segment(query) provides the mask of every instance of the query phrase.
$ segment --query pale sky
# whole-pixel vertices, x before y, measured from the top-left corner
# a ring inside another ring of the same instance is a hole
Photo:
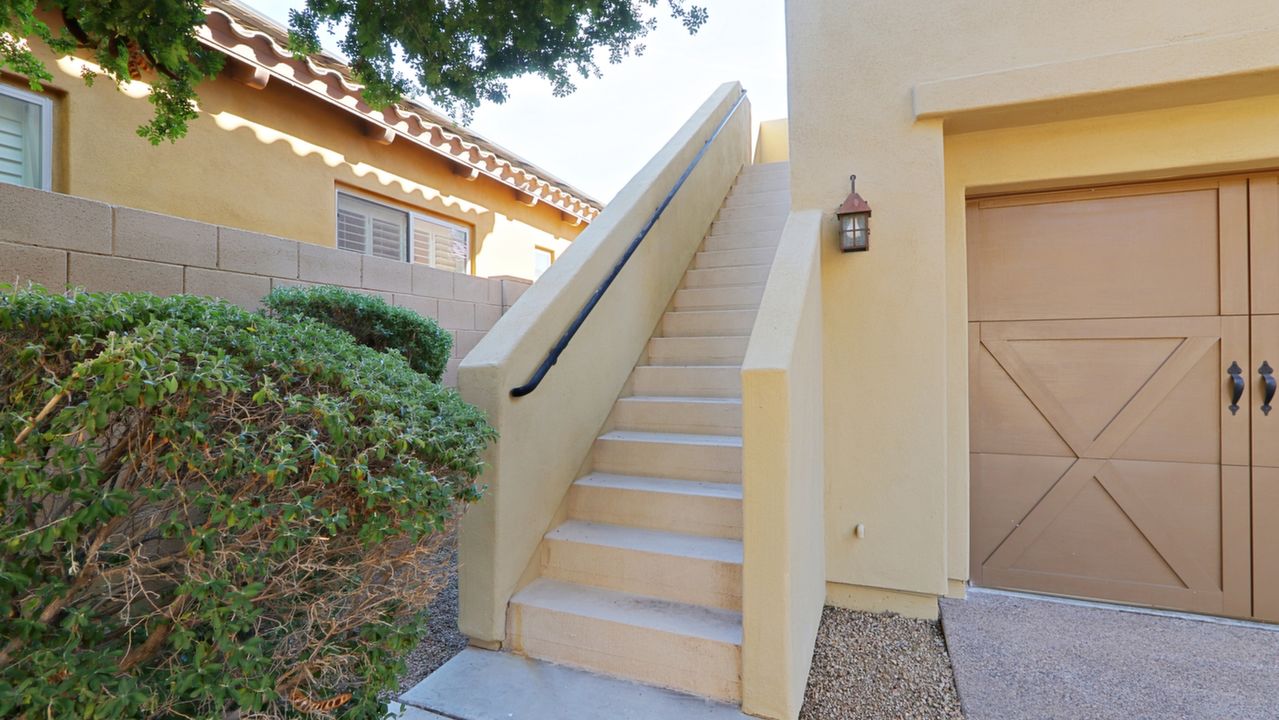
[[[509,100],[501,105],[485,103],[476,111],[470,128],[606,203],[647,162],[719,84],[738,79],[748,91],[754,122],[787,116],[783,0],[695,0],[709,9],[709,21],[692,37],[681,25],[662,12],[658,29],[646,38],[647,51],[643,56],[626,58],[618,65],[602,64],[603,78],[580,80],[576,93],[564,98],[553,97],[547,83],[535,77],[513,80]],[[241,0],[287,26],[287,10],[302,3],[289,0]]]

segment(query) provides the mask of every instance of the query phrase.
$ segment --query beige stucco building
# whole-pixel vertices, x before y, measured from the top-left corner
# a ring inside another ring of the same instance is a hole
[[[721,88],[548,274],[462,363],[461,391],[493,416],[504,438],[491,455],[490,494],[464,521],[461,627],[478,642],[738,702],[748,714],[796,717],[822,603],[935,618],[940,596],[963,597],[970,584],[1269,621],[1279,621],[1279,463],[1271,449],[1279,280],[1279,9],[1272,3],[845,2],[792,0],[787,6],[790,118],[761,127],[752,164],[736,86]],[[685,167],[694,168],[655,227],[530,395],[510,396],[530,376]],[[835,211],[848,194],[851,174],[872,210],[869,252],[841,253]],[[619,609],[657,598],[681,626]]]
[[[146,118],[146,103],[78,84],[75,63],[50,57],[62,74],[44,110],[54,128],[53,165],[30,172],[57,191],[328,245],[338,244],[342,193],[473,228],[475,272],[529,276],[535,247],[554,248],[557,262],[515,303],[497,286],[491,331],[477,329],[457,377],[464,398],[484,409],[502,437],[487,454],[486,495],[461,523],[461,628],[475,643],[723,700],[764,718],[797,717],[823,604],[935,618],[940,597],[962,598],[970,586],[1006,588],[1279,623],[1279,414],[1273,411],[1279,338],[1279,5],[1256,0],[1217,3],[988,0],[963,2],[792,0],[787,3],[789,120],[764,123],[752,139],[749,96],[735,82],[719,87],[602,213],[570,187],[434,118],[367,111],[330,70],[282,58],[267,36],[212,12],[207,39],[233,53],[234,65],[202,98],[205,113],[183,145],[141,159],[123,144],[93,142],[98,130],[77,117],[111,117],[119,136]],[[842,253],[836,216],[853,176],[871,210],[869,251]],[[120,247],[120,210],[103,210],[96,251],[48,238],[40,252],[110,254]],[[385,270],[367,258],[352,266],[356,284]],[[346,108],[295,122],[296,107],[333,106]],[[305,254],[297,252],[288,281],[331,281],[301,275]],[[35,202],[0,192],[0,209]],[[0,251],[17,240],[0,224]]]
[[[151,118],[145,72],[120,91],[105,80],[88,87],[80,77],[91,64],[79,57],[57,57],[36,40],[31,46],[55,77],[40,93],[32,92],[24,78],[0,73],[0,122],[5,123],[3,180],[129,207],[483,277],[508,276],[531,280],[544,271],[599,212],[599,202],[523,158],[411,101],[376,111],[365,103],[349,70],[340,61],[322,54],[299,60],[286,50],[287,30],[234,0],[210,1],[200,40],[226,57],[223,73],[198,87],[200,112],[182,141],[153,147],[133,131]]]

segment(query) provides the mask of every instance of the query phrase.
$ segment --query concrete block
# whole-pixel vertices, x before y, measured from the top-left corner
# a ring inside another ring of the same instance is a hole
[[[502,279],[502,303],[504,311],[513,305],[532,284],[525,281],[510,279]]]
[[[762,285],[766,283],[771,267],[767,265],[751,265],[753,266],[727,267],[689,270],[686,274],[684,280],[684,288],[717,287],[739,285]]]
[[[502,314],[502,308],[497,305],[482,304],[476,306],[476,329],[484,331],[490,330]]]
[[[718,287],[686,288],[675,292],[672,302],[673,308],[677,310],[714,310],[755,308],[759,307],[763,295],[764,285]]]
[[[475,329],[476,307],[473,303],[450,300],[439,300],[439,321],[445,328],[467,330]]]
[[[372,256],[363,256],[362,263],[362,288],[398,293],[412,293],[412,265],[408,262]]]
[[[443,299],[452,299],[454,295],[454,276],[458,274],[415,263],[412,267],[412,293],[416,295],[428,296]]]
[[[81,198],[7,184],[0,185],[0,242],[40,246],[105,254],[111,254],[112,209],[110,205]]]
[[[298,248],[300,243],[282,238],[231,228],[221,227],[219,231],[218,256],[218,268],[224,270],[293,279],[298,277]]]
[[[461,330],[457,332],[455,355],[460,358],[464,358],[478,343],[486,334],[486,331],[472,330]]]
[[[114,252],[116,256],[209,268],[216,267],[218,258],[218,226],[131,208],[115,207]]]
[[[393,305],[406,307],[425,317],[437,318],[439,312],[437,299],[418,296],[416,295],[407,295],[395,294],[393,297]]]
[[[660,323],[662,335],[668,337],[716,337],[749,336],[752,330],[757,312],[753,309],[740,309],[736,310],[692,311],[666,312]]]
[[[494,278],[486,278],[487,296],[484,302],[487,304],[501,306],[503,293],[502,288],[503,280]]]
[[[0,243],[0,284],[10,284],[18,288],[26,287],[28,283],[35,283],[55,292],[63,292],[67,283],[67,273],[68,253],[62,250],[9,243]]]
[[[542,578],[531,583],[511,599],[508,638],[513,652],[569,666],[584,667],[603,674],[632,679],[701,696],[698,700],[706,707],[716,707],[704,698],[736,703],[740,700],[741,620],[738,613],[657,600],[646,595],[579,586]],[[690,718],[707,716],[679,711],[674,714],[640,712],[633,714],[619,712],[627,702],[626,693],[611,693],[612,709],[594,717],[621,718]],[[572,713],[527,716],[569,718]],[[498,717],[493,715],[462,715],[458,717]]]
[[[596,441],[592,452],[595,471],[614,474],[671,477],[697,481],[740,483],[742,464],[742,441],[740,437],[708,435],[702,436],[631,431],[611,431],[600,436]]]
[[[488,279],[459,273],[455,273],[453,298],[474,303],[484,303],[488,301],[488,286],[490,281]]]
[[[678,366],[640,365],[635,368],[632,374],[633,393],[643,396],[683,397],[740,397],[742,391],[740,366]]]
[[[642,528],[634,528],[567,520],[545,535],[542,556],[542,577],[582,585],[586,585],[680,603],[737,611],[741,609],[742,542],[734,539],[687,535]]]
[[[298,279],[324,284],[340,285],[355,288],[361,286],[362,256],[353,252],[301,242],[298,246],[299,268]]]
[[[567,509],[570,518],[593,523],[637,527],[691,535],[742,539],[742,487],[729,483],[699,483],[675,479],[593,474],[577,479],[567,495]]]
[[[345,289],[357,293],[379,298],[389,304],[392,304],[393,295],[390,293],[357,287],[346,287]]]
[[[249,310],[255,310],[261,307],[263,297],[271,291],[271,279],[264,276],[188,267],[185,271],[185,292],[189,294],[222,298]]]
[[[648,347],[649,362],[655,365],[741,365],[749,343],[749,336],[733,337],[655,337],[650,340]]]
[[[272,289],[283,287],[312,287],[317,286],[317,283],[313,283],[284,278],[270,278]]]
[[[69,284],[90,291],[123,292],[147,292],[159,295],[172,295],[184,292],[183,266],[131,259],[79,253],[71,253],[69,260]]]

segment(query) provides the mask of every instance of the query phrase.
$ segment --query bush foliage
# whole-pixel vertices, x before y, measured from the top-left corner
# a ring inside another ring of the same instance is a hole
[[[240,718],[333,717],[383,720],[381,693],[395,688],[403,652],[412,647],[424,626],[423,609],[440,576],[428,559],[461,508],[478,497],[479,453],[494,434],[478,412],[392,355],[360,346],[348,335],[312,321],[289,322],[253,314],[221,302],[184,296],[81,294],[66,298],[31,289],[0,296],[0,718]]]
[[[413,369],[426,374],[435,382],[439,382],[445,369],[452,350],[452,336],[432,319],[424,317],[407,308],[390,305],[382,299],[332,286],[278,287],[265,298],[264,303],[272,315],[279,317],[303,315],[348,332],[361,344],[380,351],[399,351]]]

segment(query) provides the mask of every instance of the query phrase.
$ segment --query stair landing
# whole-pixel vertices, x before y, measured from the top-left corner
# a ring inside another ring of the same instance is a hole
[[[400,700],[406,707],[406,720],[424,720],[445,717],[455,720],[600,720],[653,720],[659,718],[687,720],[746,720],[750,718],[734,706],[603,675],[505,653],[468,648],[402,696]]]

